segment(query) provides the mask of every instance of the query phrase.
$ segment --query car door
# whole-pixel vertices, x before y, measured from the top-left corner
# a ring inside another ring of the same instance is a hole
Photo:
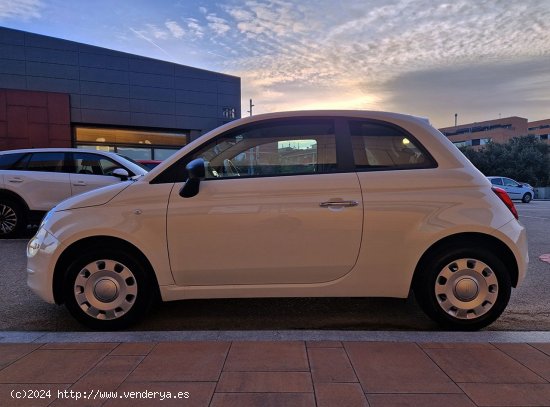
[[[190,198],[183,198],[179,192],[184,183],[176,183],[170,195],[167,214],[167,233],[170,262],[175,281],[179,285],[259,285],[327,282],[340,278],[351,270],[356,262],[361,240],[363,211],[359,183],[355,172],[341,172],[336,159],[336,146],[333,120],[320,120],[312,121],[295,119],[287,122],[266,122],[260,125],[245,126],[218,136],[190,155],[189,159],[202,158],[206,161],[206,179],[201,182],[198,194]]]
[[[29,209],[43,211],[49,210],[58,203],[71,196],[70,179],[68,171],[66,167],[66,153],[57,151],[45,151],[43,152],[29,153],[14,165],[12,169],[4,171],[4,182],[12,190],[20,195],[28,205]]]
[[[521,199],[523,194],[523,191],[521,186],[519,186],[517,182],[511,179],[507,178],[503,178],[503,187],[511,198],[514,199]]]
[[[125,168],[115,161],[109,158],[99,154],[87,152],[76,152],[72,153],[73,169],[70,175],[71,181],[71,192],[73,196],[85,192],[105,186],[120,182],[120,178],[111,175],[116,168]]]

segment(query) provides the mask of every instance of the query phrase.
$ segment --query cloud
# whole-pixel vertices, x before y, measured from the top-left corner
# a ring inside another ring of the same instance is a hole
[[[385,109],[404,106],[395,104],[393,85],[398,78],[408,77],[412,80],[414,72],[427,72],[472,66],[493,66],[506,62],[526,61],[550,55],[550,1],[530,0],[514,3],[503,0],[457,0],[453,2],[426,0],[370,0],[368,4],[355,2],[303,1],[299,4],[278,0],[250,0],[238,4],[232,3],[221,6],[228,16],[228,24],[237,28],[238,37],[229,39],[238,57],[224,61],[223,70],[242,76],[243,98],[248,99],[247,91],[258,96],[256,111],[305,105],[316,99],[339,105],[349,104],[357,107]]]
[[[261,2],[253,0],[249,0],[242,6],[229,5],[223,6],[225,12],[229,14],[234,20],[240,32],[244,34],[249,38],[255,38],[260,34],[264,34],[267,36],[288,36],[295,32],[299,32],[303,25],[301,22],[304,16],[301,7],[290,2],[279,0],[270,0]]]
[[[222,35],[229,31],[231,28],[230,26],[225,19],[218,17],[214,14],[210,14],[206,16],[206,20],[208,21],[208,27],[217,35]]]
[[[168,29],[172,35],[173,37],[178,39],[183,37],[185,32],[183,28],[176,22],[171,20],[165,21],[165,25]]]
[[[40,12],[43,7],[42,1],[38,0],[0,0],[0,19],[18,19],[26,21],[35,18],[41,18],[41,14]]]
[[[475,104],[469,98],[483,88],[487,94],[492,92],[503,100],[512,100],[516,91],[527,101],[536,100],[549,111],[550,107],[541,89],[547,90],[545,72],[534,73],[534,65],[520,65],[532,61],[546,62],[550,52],[550,0],[526,0],[519,2],[499,0],[371,0],[364,2],[349,0],[303,0],[299,3],[285,0],[221,0],[187,10],[185,15],[147,26],[142,30],[150,38],[164,42],[185,40],[185,55],[180,56],[182,63],[189,63],[189,50],[194,49],[198,54],[207,55],[205,68],[241,76],[243,99],[255,98],[256,112],[307,107],[341,107],[407,111],[431,117],[430,105],[438,117],[446,117],[448,110],[458,110],[449,101],[472,111]],[[469,71],[476,86],[452,86],[455,96],[450,97],[443,79],[447,74],[456,80],[468,78]],[[529,69],[512,80],[511,71],[504,70],[503,66]],[[489,110],[491,98],[479,97],[486,102],[475,107],[481,112]],[[491,71],[508,79],[498,86],[491,77]],[[429,85],[430,75],[442,81]]]
[[[196,18],[188,18],[186,19],[187,27],[192,36],[200,39],[203,38],[204,34],[204,29]]]

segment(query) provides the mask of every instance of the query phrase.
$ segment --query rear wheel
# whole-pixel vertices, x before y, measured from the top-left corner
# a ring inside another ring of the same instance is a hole
[[[414,290],[417,301],[428,316],[445,328],[456,330],[475,330],[480,329],[492,323],[501,315],[509,301],[511,290],[511,284],[510,275],[505,265],[491,252],[476,248],[458,249],[441,252],[425,262],[418,272],[421,273],[416,280]]]
[[[12,238],[18,236],[23,229],[26,223],[25,218],[26,220],[25,212],[19,204],[9,199],[2,199],[0,202],[0,238]]]
[[[530,193],[526,193],[522,198],[522,202],[525,203],[529,203],[532,199],[532,195]]]
[[[145,314],[152,300],[152,280],[148,272],[132,255],[119,252],[109,248],[98,248],[74,261],[69,267],[65,281],[64,292],[65,304],[72,315],[82,323],[94,329],[107,330],[122,329],[134,323]]]

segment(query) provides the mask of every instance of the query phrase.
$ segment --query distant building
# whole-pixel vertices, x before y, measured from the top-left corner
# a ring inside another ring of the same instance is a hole
[[[77,147],[116,151],[136,159],[163,159],[191,140],[220,125],[240,117],[240,78],[232,76],[51,37],[0,27],[0,150],[40,147]]]
[[[532,134],[538,137],[542,140],[548,143],[550,139],[550,119],[541,120],[528,123],[528,134]]]
[[[465,146],[472,146],[476,149],[490,141],[500,143],[504,143],[514,137],[530,135],[534,135],[543,141],[549,143],[550,125],[550,119],[530,122],[525,118],[515,116],[511,117],[503,118],[488,121],[471,123],[438,129],[445,135],[456,145],[460,147]]]

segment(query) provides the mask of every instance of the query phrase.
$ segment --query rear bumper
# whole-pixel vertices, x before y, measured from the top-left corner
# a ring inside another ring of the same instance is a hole
[[[518,271],[518,279],[516,287],[520,285],[525,278],[528,268],[529,259],[526,229],[517,221],[513,220],[502,227],[498,229],[498,233],[505,236],[497,236],[504,241],[513,253],[516,260]]]

